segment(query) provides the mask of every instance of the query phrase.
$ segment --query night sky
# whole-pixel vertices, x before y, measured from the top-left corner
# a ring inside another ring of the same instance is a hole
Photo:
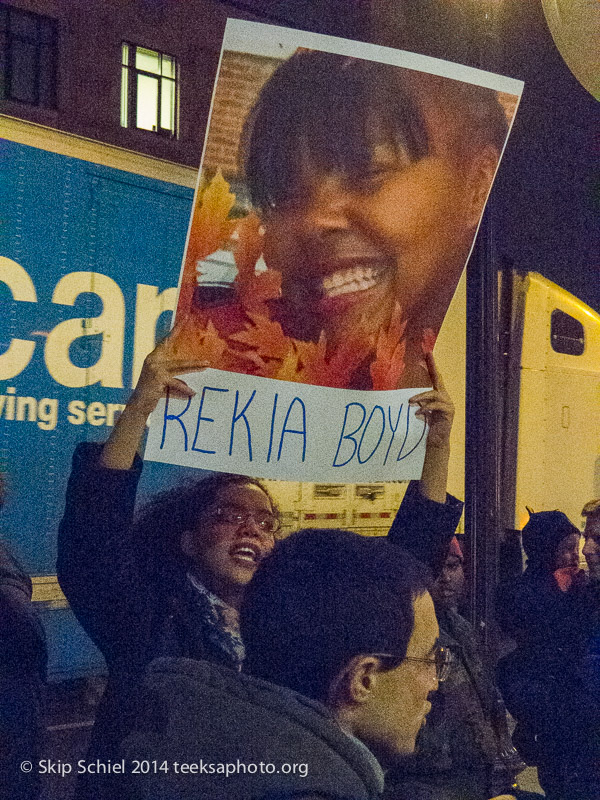
[[[600,129],[600,104],[576,80],[561,57],[548,30],[540,3],[534,0],[505,0],[509,11],[499,72],[525,81],[524,94],[498,176],[492,197],[497,249],[513,259],[516,267],[537,271],[572,292],[600,312],[600,175],[599,171]]]

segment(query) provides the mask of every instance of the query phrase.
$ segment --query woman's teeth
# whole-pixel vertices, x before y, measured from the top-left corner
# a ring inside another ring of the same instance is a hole
[[[322,285],[324,294],[328,297],[333,297],[348,293],[362,291],[369,289],[375,286],[377,282],[377,270],[371,267],[354,267],[337,271],[323,278]]]

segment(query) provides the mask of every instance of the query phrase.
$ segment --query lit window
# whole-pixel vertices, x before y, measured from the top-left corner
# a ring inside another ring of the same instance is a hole
[[[0,93],[3,98],[50,108],[56,108],[56,87],[58,38],[56,21],[47,17],[2,5],[0,9],[0,79],[2,83]]]
[[[145,130],[168,136],[177,136],[178,96],[178,67],[175,57],[123,42],[122,49],[121,118],[121,125]]]

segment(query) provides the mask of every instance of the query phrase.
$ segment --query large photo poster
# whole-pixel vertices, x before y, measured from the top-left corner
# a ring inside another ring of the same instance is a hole
[[[186,376],[195,398],[167,398],[154,413],[145,458],[189,466],[283,479],[346,482],[419,477],[426,431],[407,400],[430,384],[423,358],[433,347],[470,252],[523,88],[519,81],[412,53],[256,23],[229,20],[226,29],[180,279],[173,340],[177,357],[205,359],[210,369]]]

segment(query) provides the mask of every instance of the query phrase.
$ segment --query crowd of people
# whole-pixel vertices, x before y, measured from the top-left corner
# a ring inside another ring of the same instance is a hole
[[[600,500],[584,507],[587,572],[579,571],[579,532],[560,511],[533,513],[522,534],[528,569],[498,589],[498,623],[517,646],[493,671],[470,624],[458,611],[465,582],[462,547],[455,535],[463,504],[445,493],[453,407],[431,356],[426,357],[433,389],[412,399],[429,426],[421,481],[410,484],[387,537],[365,537],[343,530],[303,530],[281,539],[279,513],[265,486],[250,477],[218,474],[163,492],[134,514],[135,494],[142,467],[138,452],[148,415],[166,389],[188,395],[191,390],[174,375],[205,366],[173,359],[168,338],[147,358],[137,387],[106,444],[80,444],[75,453],[59,535],[58,576],[76,617],[105,657],[110,678],[96,717],[87,761],[144,763],[170,766],[140,774],[83,774],[76,789],[78,798],[292,800],[375,800],[480,800],[535,797],[518,789],[518,776],[528,763],[537,766],[541,786],[551,800],[594,800],[600,796],[599,737]],[[12,799],[39,797],[38,777],[18,771],[19,758],[41,752],[39,700],[45,665],[44,635],[30,607],[30,581],[7,555],[0,564],[1,642],[0,756]],[[517,724],[512,742],[504,701]],[[202,763],[195,773],[172,767]]]

